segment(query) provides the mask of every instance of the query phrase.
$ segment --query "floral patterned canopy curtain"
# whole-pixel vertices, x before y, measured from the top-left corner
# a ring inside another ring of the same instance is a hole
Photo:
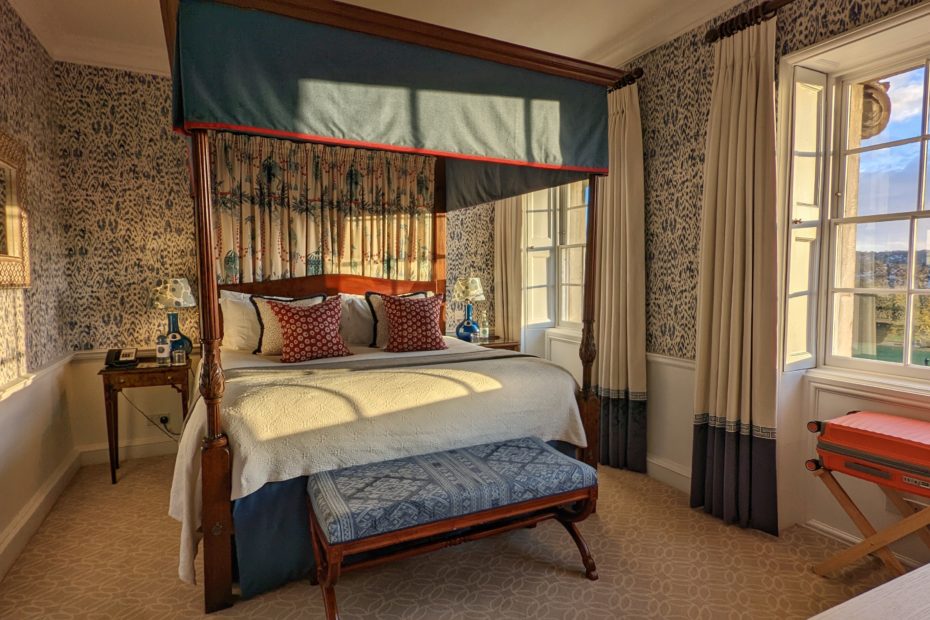
[[[227,284],[326,274],[350,274],[400,280],[429,280],[431,276],[435,158],[422,156],[303,143],[217,132],[210,135],[214,185],[213,198],[218,282]]]

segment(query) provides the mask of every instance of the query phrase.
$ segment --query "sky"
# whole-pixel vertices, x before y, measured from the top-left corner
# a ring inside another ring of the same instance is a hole
[[[865,153],[860,156],[859,199],[859,215],[912,211],[916,209],[918,186],[920,175],[920,144],[909,144]],[[924,91],[924,68],[920,67],[880,80],[890,83],[888,93],[892,102],[892,112],[889,124],[880,134],[862,142],[863,146],[876,145],[921,135]],[[862,251],[908,250],[908,235],[888,234],[896,228],[888,225],[860,226],[857,231],[857,250]],[[927,187],[928,203],[930,207],[930,187]]]

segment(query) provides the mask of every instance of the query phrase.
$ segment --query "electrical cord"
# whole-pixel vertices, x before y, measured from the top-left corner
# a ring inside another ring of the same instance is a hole
[[[125,400],[132,407],[146,419],[151,424],[164,434],[175,442],[179,442],[180,434],[173,433],[167,426],[167,423],[158,423],[152,419],[139,407],[122,391],[118,392]]]

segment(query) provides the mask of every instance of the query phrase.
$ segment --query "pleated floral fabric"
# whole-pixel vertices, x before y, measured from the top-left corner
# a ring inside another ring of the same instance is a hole
[[[401,280],[430,280],[431,274],[435,157],[321,145],[217,132],[210,134],[217,275],[220,284],[282,279],[323,274],[349,274]]]

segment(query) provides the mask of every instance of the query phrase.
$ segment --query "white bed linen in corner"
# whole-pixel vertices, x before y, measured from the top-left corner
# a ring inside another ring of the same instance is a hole
[[[334,362],[333,358],[298,364],[282,364],[278,359],[223,351],[223,365],[226,370],[243,369],[227,380],[223,403],[223,428],[229,437],[233,457],[232,500],[256,491],[264,484],[333,469],[530,435],[547,440],[563,440],[582,447],[587,444],[574,396],[576,385],[569,372],[544,360],[526,357],[357,371],[324,369],[308,374],[314,365]],[[194,561],[201,536],[200,443],[206,431],[206,407],[199,398],[182,433],[172,484],[169,514],[182,523],[179,575],[184,582],[195,582]],[[386,353],[378,349],[352,347],[354,355],[344,360],[451,355],[480,349],[474,345],[447,337],[449,349],[435,352]]]

